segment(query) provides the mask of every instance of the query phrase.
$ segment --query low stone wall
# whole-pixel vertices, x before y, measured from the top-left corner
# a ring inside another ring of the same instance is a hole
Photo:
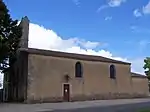
[[[135,94],[121,93],[110,93],[108,94],[103,94],[87,95],[79,95],[70,97],[70,102],[79,101],[84,101],[99,100],[103,100],[118,99],[125,99],[140,98],[146,98],[150,96],[143,94],[139,94],[133,93]],[[31,98],[33,99],[28,99],[28,100],[24,102],[27,103],[49,103],[60,102],[64,102],[63,99],[63,97],[51,97],[47,98],[41,98],[37,99]]]

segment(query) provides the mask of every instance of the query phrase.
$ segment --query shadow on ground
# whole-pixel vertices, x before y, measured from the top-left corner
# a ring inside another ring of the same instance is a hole
[[[44,112],[141,112],[139,111],[145,109],[150,108],[150,102],[145,102],[143,103],[129,104],[125,104],[114,106],[106,106],[92,107],[83,108],[75,109],[60,110],[48,111],[41,111]]]

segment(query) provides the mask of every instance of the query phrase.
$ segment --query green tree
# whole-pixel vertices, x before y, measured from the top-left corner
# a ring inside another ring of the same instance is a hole
[[[145,73],[150,81],[150,57],[146,57],[148,58],[144,59],[144,63],[145,63],[143,68],[145,69]]]
[[[8,10],[6,5],[5,4],[2,0],[0,0],[0,71],[3,71],[12,66],[13,62],[14,63],[16,59],[16,54],[17,50],[19,47],[19,42],[22,35],[22,31],[20,26],[18,25],[18,21],[16,20],[12,20],[11,16],[10,18],[9,10]]]

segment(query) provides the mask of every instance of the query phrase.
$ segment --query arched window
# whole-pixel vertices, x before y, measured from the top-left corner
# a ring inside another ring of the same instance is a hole
[[[110,65],[110,78],[115,79],[116,79],[116,70],[115,65]]]
[[[80,77],[78,78],[82,77],[83,71],[83,70],[82,66],[80,62],[77,62],[75,65],[75,77]]]

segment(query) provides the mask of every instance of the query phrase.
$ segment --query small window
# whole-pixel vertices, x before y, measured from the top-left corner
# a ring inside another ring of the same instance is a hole
[[[115,65],[110,65],[110,78],[115,79],[116,79],[116,70]]]
[[[78,78],[82,77],[82,76],[83,72],[82,74],[83,69],[82,71],[82,66],[80,62],[77,62],[75,65],[75,77],[80,77]]]

